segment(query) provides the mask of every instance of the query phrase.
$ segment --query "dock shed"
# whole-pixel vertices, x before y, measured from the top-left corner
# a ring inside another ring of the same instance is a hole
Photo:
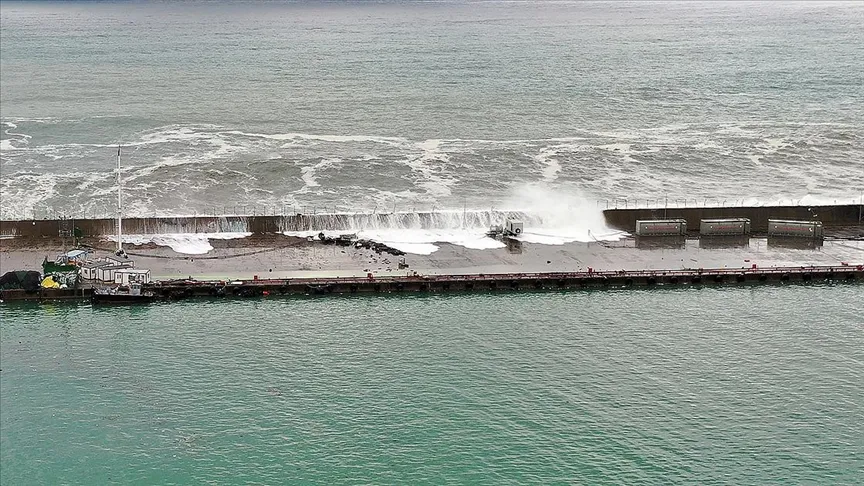
[[[128,285],[136,283],[143,284],[150,283],[151,279],[150,270],[146,269],[125,268],[123,269],[119,269],[114,272],[114,284]]]
[[[102,266],[97,267],[96,271],[97,273],[97,280],[108,283],[114,283],[115,273],[119,270],[129,269],[133,268],[132,264],[131,263],[118,264],[110,264]]]
[[[663,220],[637,220],[635,232],[637,236],[679,236],[686,235],[687,229],[687,223],[685,219],[665,219]]]
[[[99,279],[100,275],[99,269],[111,265],[109,262],[101,261],[97,261],[95,262],[88,262],[80,266],[80,274],[82,279],[87,280],[94,281]]]
[[[725,219],[702,219],[700,222],[700,235],[705,236],[734,236],[749,235],[751,231],[751,224],[750,219],[744,218],[727,218]]]
[[[823,226],[821,221],[806,221],[784,220],[778,220],[768,219],[768,237],[789,237],[810,238],[819,239],[823,238]]]

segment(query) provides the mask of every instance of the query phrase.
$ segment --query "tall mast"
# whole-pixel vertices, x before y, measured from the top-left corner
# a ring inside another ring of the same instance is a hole
[[[118,143],[117,162],[117,184],[118,190],[117,213],[117,255],[122,254],[122,190],[120,157],[121,155],[121,148]]]

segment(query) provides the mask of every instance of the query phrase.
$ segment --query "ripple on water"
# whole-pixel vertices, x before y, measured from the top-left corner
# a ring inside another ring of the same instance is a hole
[[[864,387],[861,287],[842,285],[752,288],[340,298],[175,303],[138,308],[95,309],[85,305],[2,306],[2,479],[4,484],[114,481],[177,484],[193,482],[533,482],[765,482],[771,480],[853,482],[859,481]]]

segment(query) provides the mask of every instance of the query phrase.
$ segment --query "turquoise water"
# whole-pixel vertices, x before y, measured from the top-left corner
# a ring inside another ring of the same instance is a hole
[[[6,305],[0,308],[0,419],[0,480],[4,485],[137,483],[141,484],[422,483],[792,484],[797,483],[860,484],[864,479],[864,289],[858,285],[669,290],[303,299],[175,303],[133,308],[92,308],[87,305]]]

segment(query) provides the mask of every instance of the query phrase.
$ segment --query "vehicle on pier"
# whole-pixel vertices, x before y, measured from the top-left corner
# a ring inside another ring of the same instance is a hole
[[[515,220],[507,220],[504,226],[498,225],[493,225],[486,234],[491,238],[502,239],[516,238],[522,235],[524,231],[524,225],[521,221]]]

